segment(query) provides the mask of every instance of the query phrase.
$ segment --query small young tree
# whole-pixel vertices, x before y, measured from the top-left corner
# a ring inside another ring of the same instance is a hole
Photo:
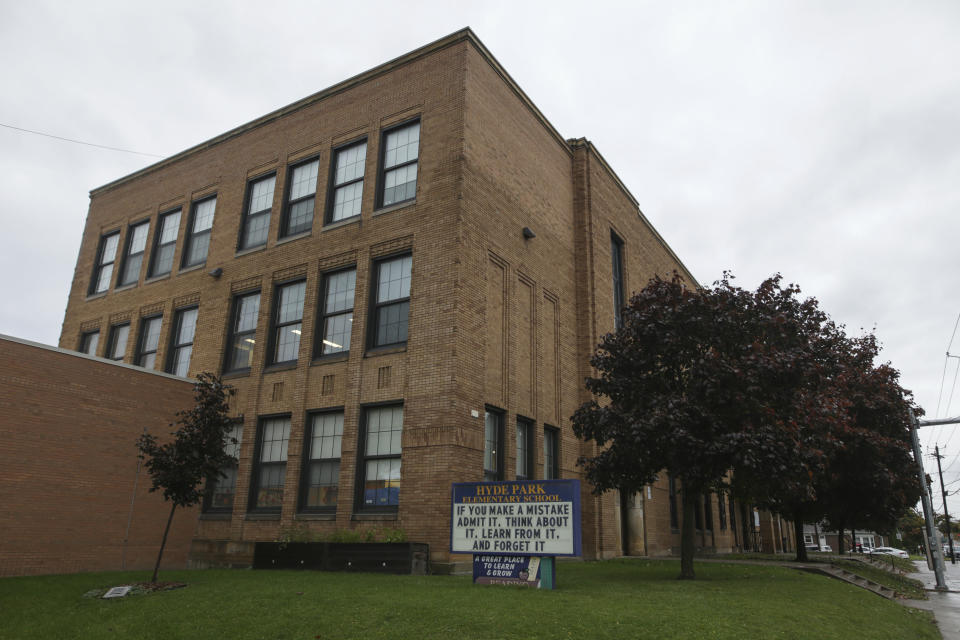
[[[203,496],[203,484],[205,480],[222,475],[222,470],[235,459],[225,452],[224,443],[234,421],[228,416],[228,399],[234,390],[213,374],[200,373],[194,386],[195,405],[191,409],[177,412],[176,430],[171,432],[172,440],[161,445],[153,434],[144,433],[137,441],[139,456],[144,461],[152,480],[151,492],[162,491],[165,500],[172,503],[151,581],[156,583],[159,567],[176,507],[188,507],[199,503]]]

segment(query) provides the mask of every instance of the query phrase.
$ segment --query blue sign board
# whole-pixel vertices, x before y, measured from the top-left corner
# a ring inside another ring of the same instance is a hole
[[[452,485],[451,553],[488,554],[506,556],[581,556],[581,529],[580,486],[578,480],[542,480],[528,481],[456,483]]]
[[[541,587],[541,572],[555,572],[554,563],[542,562],[539,556],[510,556],[488,555],[475,555],[473,565],[474,584],[515,585],[536,588]]]

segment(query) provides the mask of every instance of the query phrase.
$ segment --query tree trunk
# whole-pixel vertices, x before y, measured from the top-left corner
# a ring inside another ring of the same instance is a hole
[[[851,528],[851,553],[855,553],[859,550],[858,549],[856,541],[855,530]]]
[[[695,551],[695,512],[699,496],[683,486],[682,493],[683,519],[681,533],[681,571],[679,579],[695,579],[693,558]]]
[[[806,545],[803,534],[803,517],[799,511],[795,511],[793,515],[794,529],[796,544],[796,560],[800,562],[807,562],[808,560]]]
[[[158,573],[161,560],[167,539],[172,520],[176,506],[175,502],[172,506],[164,532],[155,567],[152,575],[151,582],[157,582]]]
[[[836,529],[838,533],[838,539],[837,543],[838,547],[837,552],[841,557],[844,553],[844,529],[842,521],[841,523],[838,523]]]

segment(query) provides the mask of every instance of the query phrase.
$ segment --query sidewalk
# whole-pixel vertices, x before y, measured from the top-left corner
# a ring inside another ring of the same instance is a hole
[[[932,611],[935,617],[942,636],[946,640],[960,640],[960,564],[954,565],[947,560],[946,565],[945,579],[949,592],[935,592],[936,580],[934,572],[928,569],[926,563],[922,561],[915,561],[914,565],[918,568],[916,572],[908,575],[923,582],[930,600],[905,600],[901,602],[905,605]]]

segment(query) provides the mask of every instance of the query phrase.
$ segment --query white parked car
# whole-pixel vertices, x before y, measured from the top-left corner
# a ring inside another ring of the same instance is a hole
[[[905,558],[909,558],[909,554],[903,550],[890,547],[878,547],[868,550],[868,553],[875,555],[890,555]]]

